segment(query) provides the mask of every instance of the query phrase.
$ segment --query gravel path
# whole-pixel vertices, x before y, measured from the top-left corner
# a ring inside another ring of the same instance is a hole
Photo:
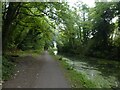
[[[3,84],[3,88],[68,88],[70,87],[64,76],[63,71],[62,71],[60,66],[58,62],[52,59],[52,57],[46,52],[45,51],[44,55],[36,57],[35,58],[31,56],[28,56],[20,58],[21,59],[23,59],[20,62],[17,67],[17,71],[16,72],[12,79],[8,81]]]

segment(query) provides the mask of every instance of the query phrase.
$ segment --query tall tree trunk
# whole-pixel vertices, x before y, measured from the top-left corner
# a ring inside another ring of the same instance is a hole
[[[10,31],[10,27],[12,24],[12,23],[16,18],[18,14],[20,8],[20,4],[22,3],[16,3],[10,2],[8,8],[7,12],[5,14],[4,12],[3,19],[2,32],[2,37],[3,41],[2,39],[3,43],[2,42],[3,49],[3,53],[7,48],[7,46],[6,48],[9,37]]]

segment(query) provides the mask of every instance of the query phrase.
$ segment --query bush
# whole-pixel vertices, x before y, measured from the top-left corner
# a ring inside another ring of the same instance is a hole
[[[15,64],[9,60],[7,59],[9,58],[3,57],[2,60],[2,79],[4,80],[8,80],[13,73],[14,68]]]

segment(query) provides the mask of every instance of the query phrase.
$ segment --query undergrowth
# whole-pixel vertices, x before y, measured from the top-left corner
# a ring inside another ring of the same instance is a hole
[[[2,60],[2,80],[8,80],[11,76],[13,73],[15,65],[15,63],[13,63],[10,59],[9,61],[9,57],[3,57]]]

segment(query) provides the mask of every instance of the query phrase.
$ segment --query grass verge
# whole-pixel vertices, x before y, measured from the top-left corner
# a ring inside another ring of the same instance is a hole
[[[55,59],[57,59],[60,63],[60,65],[64,68],[65,72],[65,76],[68,80],[70,83],[72,88],[96,88],[96,86],[93,82],[88,79],[87,78],[84,74],[81,73],[76,71],[77,70],[71,69],[71,67],[66,61],[66,59],[65,61],[63,57],[62,59],[58,56],[56,56]]]

